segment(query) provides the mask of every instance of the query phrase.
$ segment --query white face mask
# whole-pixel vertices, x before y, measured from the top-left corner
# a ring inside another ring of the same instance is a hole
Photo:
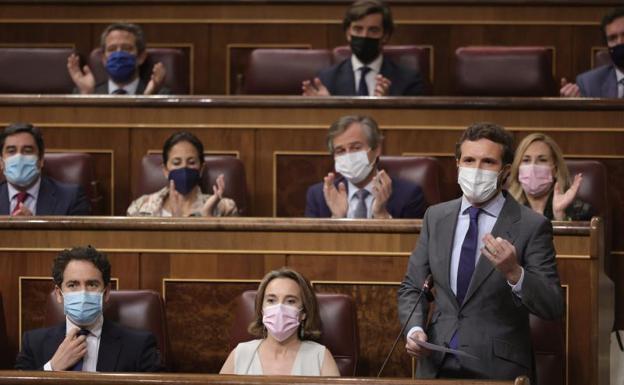
[[[375,162],[369,162],[368,155],[368,151],[363,150],[344,154],[335,157],[335,170],[347,179],[353,183],[356,184],[362,181],[369,175],[373,168]]]
[[[483,203],[492,197],[498,191],[498,180],[499,172],[477,168],[459,167],[458,178],[458,183],[467,199],[472,203]]]

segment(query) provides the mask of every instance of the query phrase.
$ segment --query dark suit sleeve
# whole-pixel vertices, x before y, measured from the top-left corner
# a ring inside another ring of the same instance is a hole
[[[425,323],[429,305],[428,300],[423,299],[407,323],[409,314],[416,302],[422,286],[425,279],[430,272],[428,249],[429,235],[430,231],[429,216],[429,210],[425,214],[419,239],[416,247],[409,258],[407,270],[406,274],[398,290],[398,308],[401,325],[407,322],[406,333],[414,326],[418,326],[425,329]]]
[[[148,333],[143,341],[142,347],[139,352],[139,356],[137,359],[137,372],[161,372],[165,370],[155,336],[151,333]]]
[[[89,200],[81,186],[77,186],[75,193],[68,209],[67,215],[91,215],[91,209]]]
[[[422,218],[425,212],[426,204],[423,191],[419,186],[413,185],[410,191],[410,194],[407,198],[407,202],[402,212],[401,218]]]
[[[330,95],[336,95],[337,93],[335,86],[335,67],[331,67],[320,71],[317,76],[323,85],[327,88]]]
[[[579,74],[576,79],[576,83],[579,88],[581,96],[584,97],[590,97],[589,93],[588,92],[588,84],[586,84],[586,79],[587,77],[582,74]]]
[[[32,347],[33,347],[33,343],[31,340],[31,332],[24,332],[22,340],[22,350],[18,353],[15,364],[15,369],[20,370],[43,370],[43,366],[38,366],[36,361]]]
[[[561,317],[564,309],[563,300],[556,264],[556,255],[553,243],[552,223],[544,217],[540,217],[540,223],[534,225],[534,229],[522,253],[522,265],[524,269],[524,275],[521,292],[521,303],[532,313],[543,319],[555,319]]]
[[[306,196],[306,201],[305,214],[304,212],[305,217],[320,218],[320,210],[317,197],[318,193],[315,191],[317,185],[313,185],[308,188]]]

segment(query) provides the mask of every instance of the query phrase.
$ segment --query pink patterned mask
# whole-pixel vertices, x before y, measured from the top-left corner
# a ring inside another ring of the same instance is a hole
[[[540,196],[546,192],[551,188],[553,181],[552,170],[551,166],[546,165],[526,164],[522,164],[519,168],[519,180],[525,193],[531,196]]]
[[[287,339],[296,331],[300,324],[299,317],[300,309],[288,305],[280,304],[268,306],[263,309],[263,323],[269,332],[277,341],[281,342]]]

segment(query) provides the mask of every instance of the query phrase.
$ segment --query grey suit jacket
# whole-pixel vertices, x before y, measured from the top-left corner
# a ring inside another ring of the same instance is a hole
[[[576,81],[581,93],[581,96],[585,97],[604,98],[617,98],[617,79],[615,69],[613,65],[605,65],[578,75]]]
[[[506,193],[506,200],[491,234],[506,239],[515,246],[519,263],[525,269],[520,299],[514,294],[503,275],[482,254],[478,261],[463,304],[459,304],[450,286],[450,264],[454,234],[461,202],[461,198],[430,207],[425,215],[419,241],[409,260],[407,272],[399,290],[399,315],[402,323],[406,322],[409,314],[415,303],[419,290],[428,274],[432,274],[435,287],[435,308],[429,325],[425,325],[429,308],[426,300],[420,305],[408,323],[407,331],[418,325],[426,331],[429,341],[441,345],[448,344],[455,330],[458,329],[459,349],[478,357],[479,360],[459,357],[463,370],[475,378],[512,379],[520,375],[527,375],[534,379],[534,363],[530,338],[529,312],[548,320],[560,317],[563,311],[563,300],[556,266],[551,224],[546,218],[517,203],[510,195]],[[419,360],[417,375],[421,378],[435,378],[444,357],[443,353],[435,353]]]

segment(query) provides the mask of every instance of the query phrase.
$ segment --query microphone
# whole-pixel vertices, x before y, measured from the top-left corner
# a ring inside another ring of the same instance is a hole
[[[408,323],[416,309],[418,305],[421,301],[423,296],[431,303],[434,299],[433,295],[430,290],[433,288],[433,279],[431,274],[428,274],[423,284],[422,289],[416,289],[420,292],[418,296],[417,300],[412,309],[408,317],[402,327],[394,342],[390,351],[386,357],[378,373],[377,378],[380,377],[392,354],[399,340],[405,331]]]

